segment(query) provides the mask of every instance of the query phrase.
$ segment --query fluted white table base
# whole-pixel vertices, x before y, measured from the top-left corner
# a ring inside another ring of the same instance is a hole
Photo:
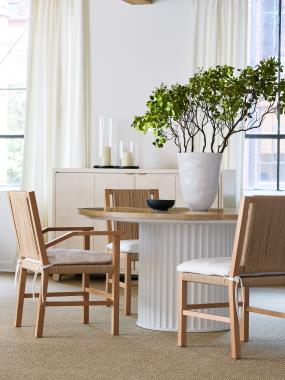
[[[140,235],[140,259],[138,301],[138,317],[137,326],[155,330],[172,331],[177,331],[177,277],[176,266],[182,262],[192,259],[227,256],[231,256],[236,223],[231,221],[208,221],[210,222],[156,223],[140,223],[139,229]],[[227,288],[218,286],[198,284],[188,284],[188,303],[227,302]],[[188,317],[187,331],[218,331],[230,328],[227,324],[196,318]],[[208,311],[227,316],[227,309],[212,309]]]

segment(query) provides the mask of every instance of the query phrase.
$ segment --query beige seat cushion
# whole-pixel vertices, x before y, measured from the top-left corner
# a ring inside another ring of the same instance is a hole
[[[139,241],[138,239],[135,239],[131,240],[121,240],[120,243],[120,252],[127,253],[139,253]],[[112,243],[110,243],[106,246],[107,250],[111,250],[112,248]]]
[[[197,259],[184,262],[177,266],[177,271],[180,272],[196,273],[205,275],[228,276],[230,270],[232,258],[230,257],[218,257],[214,258]]]
[[[217,257],[215,258],[211,258],[199,259],[191,260],[184,262],[177,266],[177,271],[180,272],[198,274],[208,276],[219,276],[228,277],[231,266],[232,261],[232,257]],[[284,272],[275,272],[273,273],[247,273],[239,274],[240,277],[245,278],[254,278],[263,277],[263,279],[272,277],[277,276],[284,276],[285,274]]]
[[[96,253],[91,250],[75,249],[55,248],[51,248],[47,250],[48,259],[49,263],[53,265],[84,264],[110,264],[112,261],[112,255],[108,253]]]

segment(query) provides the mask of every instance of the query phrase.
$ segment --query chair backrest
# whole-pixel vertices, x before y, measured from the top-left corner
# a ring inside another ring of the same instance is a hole
[[[10,191],[8,194],[10,205],[12,213],[18,246],[20,259],[28,258],[39,261],[44,265],[48,264],[48,260],[40,221],[38,209],[34,192],[16,191]]]
[[[105,189],[105,207],[126,207],[147,208],[146,199],[159,199],[159,189]],[[125,240],[138,239],[139,234],[138,227],[138,223],[113,222],[113,227],[112,224],[109,220],[107,223],[108,230],[112,230],[112,227],[115,229],[119,231],[121,240]]]
[[[234,276],[240,274],[247,275],[258,274],[262,273],[266,274],[285,273],[285,196],[256,196],[252,197],[244,197],[241,203],[236,232],[233,250],[233,258],[231,271],[230,275]]]

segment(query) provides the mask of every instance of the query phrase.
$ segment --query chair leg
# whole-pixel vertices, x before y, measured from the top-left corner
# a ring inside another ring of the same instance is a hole
[[[235,300],[236,298],[235,291],[235,287],[238,285],[234,282],[229,283],[229,306],[230,322],[231,344],[231,357],[235,359],[239,359],[241,356],[240,340],[239,325],[238,317],[236,308],[236,304]]]
[[[89,293],[84,290],[89,287],[90,277],[90,275],[85,273],[84,273],[82,275],[82,291],[84,292],[83,299],[85,301],[89,301]],[[82,313],[82,323],[84,324],[88,324],[89,322],[89,305],[85,306],[83,306]]]
[[[125,315],[130,315],[131,313],[131,289],[132,285],[131,274],[131,267],[132,263],[131,256],[130,254],[125,254],[125,282],[124,299],[125,303],[124,308]]]
[[[20,271],[19,281],[18,288],[17,304],[16,308],[15,327],[21,327],[22,323],[23,310],[24,302],[24,296],[25,292],[26,280],[27,270],[21,266]]]
[[[43,331],[45,312],[46,300],[48,285],[48,271],[44,270],[41,276],[41,290],[39,295],[38,304],[37,318],[36,325],[35,336],[39,338],[42,337]]]
[[[111,333],[113,335],[119,335],[119,267],[118,270],[114,270],[113,274],[112,275],[112,314]]]
[[[111,293],[111,289],[112,289],[110,281],[110,277],[109,273],[106,273],[106,279],[105,290],[107,293]]]
[[[240,328],[240,340],[243,342],[248,342],[249,338],[249,312],[245,310],[249,305],[249,288],[247,287],[242,287],[243,297],[244,302],[242,308],[242,316]]]
[[[183,313],[183,309],[184,309],[187,302],[187,281],[183,281],[183,273],[179,273],[178,286],[178,346],[185,347],[187,338],[186,331],[187,318]]]

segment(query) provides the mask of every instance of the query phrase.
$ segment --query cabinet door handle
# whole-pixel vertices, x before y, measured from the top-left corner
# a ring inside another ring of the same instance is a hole
[[[138,175],[146,175],[148,173],[138,173]]]

